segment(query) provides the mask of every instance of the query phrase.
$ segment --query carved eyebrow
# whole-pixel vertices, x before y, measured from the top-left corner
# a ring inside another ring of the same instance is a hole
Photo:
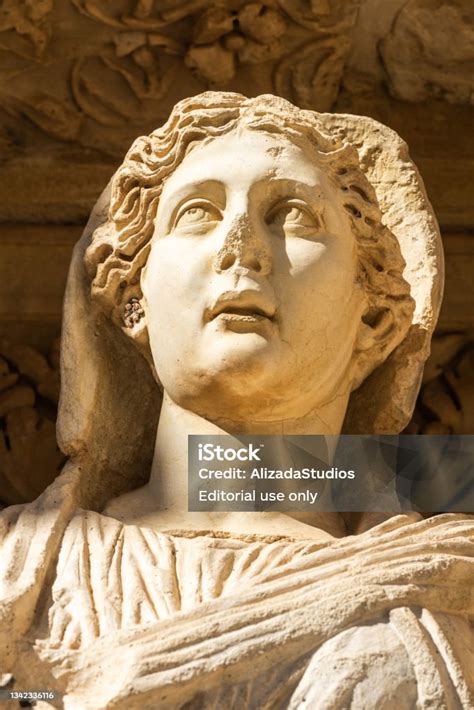
[[[226,200],[226,192],[224,184],[217,180],[191,180],[191,182],[185,183],[174,189],[171,195],[166,200],[176,204],[192,197],[200,197],[211,199],[215,202],[217,206],[224,209]]]
[[[272,200],[276,197],[289,197],[294,196],[305,200],[310,204],[316,205],[322,204],[324,200],[324,193],[321,184],[310,184],[297,179],[285,178],[275,178],[277,177],[256,182],[252,187],[252,190],[259,191],[264,187],[264,193],[268,198]]]

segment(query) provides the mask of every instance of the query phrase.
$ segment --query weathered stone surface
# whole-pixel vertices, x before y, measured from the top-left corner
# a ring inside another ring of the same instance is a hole
[[[471,195],[474,188],[474,135],[471,129],[474,116],[474,108],[433,101],[418,104],[408,103],[393,99],[382,89],[374,89],[372,84],[360,87],[354,78],[347,76],[346,85],[339,96],[334,109],[338,112],[367,115],[387,125],[398,133],[406,142],[423,178],[429,197],[443,231],[470,229],[474,224],[474,210]]]
[[[22,314],[28,318],[36,314],[40,317],[59,316],[61,312],[64,289],[73,246],[81,232],[81,228],[53,225],[41,226],[20,225],[1,225],[0,230],[0,285],[1,301],[0,320],[10,313]],[[29,284],[29,288],[25,290],[25,284]]]
[[[0,172],[0,223],[15,223],[47,224],[84,225],[91,208],[116,168],[117,164],[104,156],[92,158],[82,151],[72,156],[70,151],[64,150],[51,159],[43,156],[36,157],[26,151],[21,155],[5,161]],[[0,224],[0,237],[8,227]]]
[[[471,0],[409,0],[399,11],[388,34],[381,42],[380,51],[389,80],[389,87],[396,97],[410,101],[422,101],[432,98],[440,98],[451,103],[474,104],[474,9]]]
[[[428,367],[425,371],[423,384],[417,406],[412,421],[407,429],[407,433],[436,434],[442,435],[457,434],[471,434],[474,430],[474,341],[472,333],[439,335],[433,342],[433,348]]]
[[[0,337],[0,500],[3,505],[22,503],[34,500],[56,477],[64,462],[64,456],[59,450],[56,442],[55,427],[56,409],[59,396],[59,374],[55,363],[54,347],[49,361],[36,350]]]
[[[61,311],[68,266],[73,246],[80,233],[80,228],[54,225],[45,226],[37,225],[0,225],[0,337],[7,337],[15,341],[41,348],[42,352],[47,352],[53,339],[60,333]]]
[[[472,285],[472,276],[474,269],[474,239],[471,233],[448,233],[443,240],[446,262],[446,277],[445,290],[439,323],[440,331],[468,331],[474,329],[474,315]]]

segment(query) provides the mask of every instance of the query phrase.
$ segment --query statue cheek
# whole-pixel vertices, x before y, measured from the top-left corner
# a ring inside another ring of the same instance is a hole
[[[153,281],[159,280],[163,288],[170,289],[174,293],[182,293],[191,292],[195,295],[197,291],[212,271],[212,263],[215,256],[215,246],[210,235],[204,235],[200,237],[188,237],[174,234],[166,237],[156,244],[151,253],[147,269],[148,273],[147,278]]]

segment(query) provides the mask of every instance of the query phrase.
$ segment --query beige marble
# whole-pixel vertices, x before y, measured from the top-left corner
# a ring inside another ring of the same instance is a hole
[[[473,520],[467,515],[442,515],[423,521],[418,515],[352,520],[336,513],[321,515],[186,513],[186,438],[189,433],[371,433],[400,431],[411,417],[441,300],[443,269],[439,232],[420,178],[400,137],[369,118],[307,112],[269,94],[252,100],[232,93],[206,93],[178,103],[166,125],[136,140],[95,209],[72,258],[64,310],[59,437],[69,460],[61,476],[33,504],[8,507],[0,516],[0,668],[25,689],[34,683],[59,693],[54,706],[70,709],[159,708],[461,708],[472,706],[472,645]]]

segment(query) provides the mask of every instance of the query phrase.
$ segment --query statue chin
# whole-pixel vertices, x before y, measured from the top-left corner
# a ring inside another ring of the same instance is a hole
[[[260,336],[235,335],[231,337],[238,342],[213,342],[213,348],[202,349],[192,362],[187,361],[184,366],[174,361],[164,363],[159,352],[155,366],[164,388],[179,405],[192,410],[208,405],[220,408],[225,411],[227,407],[238,406],[239,399],[242,407],[256,411],[262,398],[262,393],[267,392],[278,401],[278,385],[282,383],[279,374],[282,370],[281,358],[272,346],[267,343],[262,344],[256,339]],[[291,391],[292,383],[288,381],[287,391]]]
[[[71,261],[64,311],[59,441],[69,460],[63,472],[35,502],[0,511],[0,669],[15,678],[18,689],[45,689],[56,693],[55,707],[85,710],[161,708],[352,708],[472,707],[470,679],[474,522],[470,516],[447,514],[423,520],[419,514],[366,516],[265,513],[190,513],[187,507],[187,443],[189,434],[319,434],[401,432],[409,420],[440,305],[442,274],[440,235],[420,178],[400,138],[384,126],[364,117],[304,112],[280,98],[209,92],[177,103],[168,122],[147,137],[138,138],[96,206]]]

